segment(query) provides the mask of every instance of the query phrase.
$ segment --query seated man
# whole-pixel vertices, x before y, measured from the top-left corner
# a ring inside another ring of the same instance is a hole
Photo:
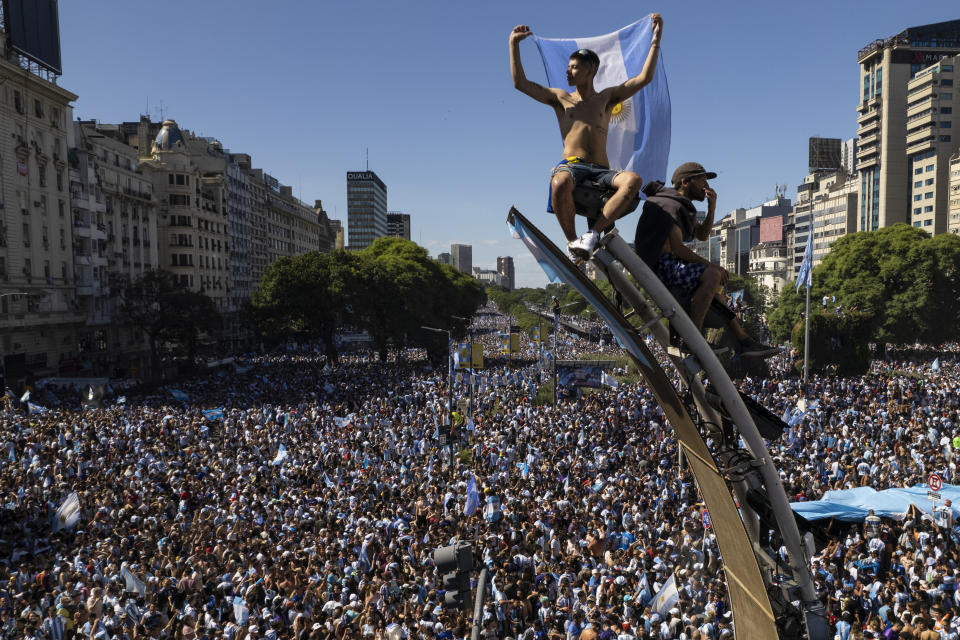
[[[672,178],[673,188],[668,188],[659,182],[651,182],[643,190],[647,198],[636,230],[635,250],[665,284],[675,292],[684,304],[689,298],[689,316],[701,331],[708,311],[715,298],[722,304],[717,294],[729,277],[728,271],[698,255],[684,244],[694,239],[707,240],[714,223],[716,192],[710,188],[708,180],[716,177],[716,173],[706,171],[700,163],[688,162],[677,167]],[[745,356],[770,356],[781,350],[762,344],[747,335],[734,314],[730,312],[727,326],[739,343],[737,352]],[[696,219],[696,210],[692,200],[708,202],[707,216],[699,224]]]
[[[593,85],[601,62],[596,52],[586,49],[577,50],[570,54],[566,80],[577,89],[572,94],[562,89],[544,87],[526,78],[520,57],[519,42],[533,34],[527,25],[517,25],[509,37],[511,72],[514,84],[517,89],[554,110],[564,142],[563,160],[552,170],[549,211],[555,213],[567,241],[568,253],[571,258],[589,259],[596,247],[601,233],[611,227],[617,219],[629,212],[641,186],[641,177],[631,171],[619,171],[610,168],[606,150],[608,129],[614,108],[634,95],[650,82],[655,73],[663,25],[661,15],[653,14],[652,41],[641,72],[618,85],[596,90]],[[578,238],[575,227],[574,187],[591,181],[614,192],[602,208],[601,214],[586,233]]]

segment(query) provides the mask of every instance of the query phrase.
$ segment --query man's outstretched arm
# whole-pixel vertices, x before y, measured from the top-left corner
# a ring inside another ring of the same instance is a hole
[[[518,25],[511,33],[509,38],[511,71],[514,87],[539,102],[553,106],[559,102],[555,93],[551,90],[527,79],[523,70],[519,48],[520,41],[533,34],[527,25]]]
[[[658,59],[663,28],[663,18],[658,14],[653,14],[652,18],[653,28],[653,35],[650,49],[643,68],[639,74],[629,79],[622,84],[613,88],[611,94],[611,102],[615,104],[630,98],[651,81],[655,72]]]

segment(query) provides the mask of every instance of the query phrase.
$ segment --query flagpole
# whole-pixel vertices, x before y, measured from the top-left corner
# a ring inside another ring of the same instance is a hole
[[[810,318],[810,286],[806,285],[806,302],[805,323],[804,346],[803,390],[803,396],[806,397],[807,393],[808,374],[809,352],[810,345],[809,342]]]

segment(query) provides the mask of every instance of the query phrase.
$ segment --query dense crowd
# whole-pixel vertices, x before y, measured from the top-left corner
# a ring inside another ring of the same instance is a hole
[[[464,428],[465,444],[450,452],[437,437],[447,416],[447,371],[412,355],[385,363],[359,352],[334,365],[305,350],[250,357],[248,371],[197,378],[177,385],[189,398],[178,402],[165,392],[109,400],[106,408],[83,410],[69,405],[28,416],[8,403],[0,423],[3,505],[0,517],[0,638],[91,638],[95,640],[155,638],[449,640],[470,637],[469,614],[442,609],[442,587],[433,565],[432,550],[458,540],[472,540],[478,559],[491,568],[492,590],[481,621],[484,640],[731,639],[733,625],[715,537],[703,525],[703,508],[690,473],[678,466],[677,443],[652,395],[640,383],[608,388],[559,402],[535,405],[539,347],[528,345],[511,360],[495,356],[506,319],[489,308],[474,321],[475,339],[484,343],[489,366],[473,380],[474,415]],[[938,350],[940,369],[932,373],[924,352],[892,354],[859,379],[813,379],[807,396],[819,400],[791,435],[771,445],[792,500],[817,500],[827,489],[869,485],[878,488],[919,484],[934,470],[951,483],[956,476],[957,384],[956,350]],[[951,522],[917,509],[901,520],[870,518],[864,524],[825,523],[833,542],[810,560],[838,638],[899,638],[958,637],[956,574],[960,559]],[[742,388],[778,414],[797,405],[803,395],[786,357],[772,362],[770,378],[740,380]],[[655,611],[651,600],[672,575],[680,597],[668,610]],[[559,357],[600,351],[597,346],[563,333]],[[79,522],[55,523],[54,514],[74,492],[81,508]],[[466,397],[468,380],[461,379],[455,396]]]

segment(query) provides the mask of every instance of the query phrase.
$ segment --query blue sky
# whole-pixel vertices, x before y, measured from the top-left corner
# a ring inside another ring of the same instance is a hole
[[[563,237],[551,215],[543,213],[549,170],[560,157],[561,143],[553,112],[513,89],[509,74],[507,37],[514,25],[524,23],[543,37],[574,37],[607,34],[657,10],[664,16],[663,57],[674,111],[670,167],[693,158],[721,174],[713,183],[721,213],[773,198],[776,184],[787,184],[791,199],[806,172],[807,137],[854,137],[858,94],[857,50],[875,39],[888,37],[907,27],[960,18],[953,3],[856,2],[779,2],[591,3],[560,0],[465,2],[317,2],[230,0],[135,2],[128,0],[60,1],[63,87],[79,95],[73,116],[109,122],[136,120],[142,113],[173,118],[184,128],[221,140],[231,151],[244,152],[308,203],[320,198],[331,215],[346,222],[346,171],[364,168],[367,148],[371,167],[388,185],[388,207],[412,214],[412,238],[436,255],[455,243],[472,244],[474,265],[493,269],[498,255],[514,255],[519,285],[540,287],[547,281],[520,241],[511,238],[504,221],[513,204],[559,242]],[[520,45],[528,78],[545,81],[536,47],[530,39]],[[618,226],[631,239],[637,213]]]

